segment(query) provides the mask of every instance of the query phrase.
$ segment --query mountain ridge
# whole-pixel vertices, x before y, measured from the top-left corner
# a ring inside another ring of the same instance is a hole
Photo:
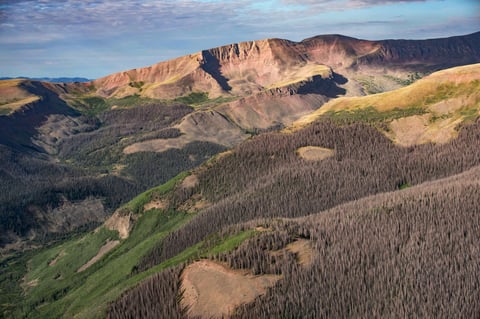
[[[90,82],[98,87],[97,93],[107,96],[122,95],[124,90],[130,94],[134,92],[151,96],[158,94],[173,94],[177,96],[198,90],[211,89],[213,96],[245,92],[245,87],[250,92],[260,91],[270,85],[290,68],[300,68],[309,63],[326,66],[336,71],[360,70],[369,67],[379,70],[386,66],[394,67],[404,71],[410,70],[414,67],[423,72],[431,72],[441,68],[480,62],[480,31],[467,35],[425,40],[387,40],[373,41],[338,35],[321,35],[305,39],[299,42],[275,38],[235,43],[205,50],[145,67],[112,74]],[[167,93],[174,83],[188,87],[180,91]],[[148,86],[149,81],[158,83],[154,88]],[[124,87],[128,84],[132,84],[130,89]],[[135,87],[135,83],[142,83],[139,87]],[[235,88],[243,86],[243,91]],[[141,87],[147,92],[142,93]],[[161,86],[165,86],[162,91]]]

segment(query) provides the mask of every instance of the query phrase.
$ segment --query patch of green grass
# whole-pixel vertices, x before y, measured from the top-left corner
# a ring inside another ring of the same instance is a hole
[[[98,238],[90,254],[80,253],[80,261],[74,258],[78,247],[85,247],[91,238],[84,239],[56,247],[46,251],[32,259],[30,266],[31,270],[28,274],[28,278],[40,278],[38,286],[31,288],[26,295],[27,301],[23,309],[23,315],[28,318],[103,318],[109,302],[115,300],[127,289],[133,287],[146,278],[160,271],[183,263],[234,249],[247,239],[255,234],[255,230],[248,230],[223,238],[217,237],[206,240],[188,248],[178,255],[144,272],[131,276],[132,270],[141,257],[149,251],[170,232],[180,227],[190,219],[192,215],[185,213],[172,211],[166,212],[154,209],[147,212],[140,217],[130,235],[124,242],[82,273],[71,272],[94,255],[100,244],[104,242],[104,237],[97,234],[87,235]],[[63,250],[65,255],[58,260],[56,265],[48,266],[49,262]],[[58,278],[57,271],[66,277],[59,279],[49,279],[50,277]],[[41,281],[45,278],[49,280],[48,284]],[[63,268],[69,269],[68,273]]]
[[[137,196],[129,202],[122,207],[122,210],[132,212],[136,214],[143,212],[144,205],[151,201],[153,195],[161,196],[166,194],[172,190],[176,183],[188,176],[190,172],[183,172],[161,185],[156,187],[148,190],[141,194]]]
[[[459,83],[461,84],[448,83],[439,85],[437,89],[433,93],[428,95],[424,97],[423,104],[426,106],[428,106],[450,98],[459,97],[464,97],[472,95],[477,95],[480,90],[480,80],[474,80],[468,83]]]
[[[184,104],[194,107],[197,107],[207,105],[211,106],[220,104],[230,102],[238,98],[236,97],[226,97],[220,96],[211,100],[208,96],[208,92],[193,92],[188,95],[176,98],[171,101]]]
[[[132,87],[136,88],[141,90],[143,86],[145,83],[142,81],[135,82],[133,81],[129,83],[129,86]]]
[[[230,102],[235,100],[239,98],[234,96],[229,97],[225,97],[219,96],[221,97],[216,97],[218,98],[208,100],[208,104],[207,102],[206,104],[216,105]]]
[[[235,235],[222,240],[216,245],[206,251],[203,256],[210,255],[214,255],[234,250],[242,243],[246,240],[254,236],[256,232],[253,230],[248,230],[239,233]]]
[[[371,106],[370,107],[351,110],[331,111],[325,113],[325,116],[329,118],[338,125],[347,125],[355,123],[362,123],[374,125],[390,122],[396,119],[416,115],[422,115],[426,113],[425,109],[418,107],[414,107],[403,109],[396,108],[389,111],[381,112]]]
[[[117,234],[102,228],[99,232],[89,234],[79,240],[66,243],[48,250],[31,259],[29,265],[28,280],[38,279],[38,285],[29,289],[26,294],[26,300],[22,310],[21,317],[32,318],[71,318],[78,314],[79,318],[102,318],[108,302],[118,298],[124,290],[136,284],[137,280],[128,280],[131,276],[132,269],[141,257],[149,251],[170,232],[181,226],[190,219],[190,215],[182,212],[154,210],[150,210],[141,216],[137,221],[129,237],[100,260],[81,273],[75,271],[94,256],[107,239],[111,239]],[[57,256],[61,256],[53,267],[48,265]]]
[[[398,188],[400,190],[406,189],[411,187],[412,186],[408,183],[403,183],[399,185]]]
[[[407,78],[404,79],[389,75],[384,75],[385,78],[392,80],[399,84],[403,86],[406,86],[411,84],[415,82],[425,76],[425,75],[418,72],[414,72],[407,75]]]
[[[100,247],[109,239],[116,239],[118,236],[117,232],[111,231],[103,228],[96,233],[90,233],[78,239],[69,241],[51,248],[43,250],[31,258],[28,263],[28,271],[24,281],[28,284],[25,288],[25,302],[20,310],[20,317],[36,317],[38,306],[44,307],[59,300],[70,291],[81,284],[89,272],[88,270],[81,273],[77,273],[78,269],[89,260],[96,255]],[[55,260],[54,264],[51,262]]]
[[[373,77],[369,77],[367,78],[363,78],[356,80],[360,83],[364,90],[366,94],[375,94],[383,92],[384,90],[374,82]]]
[[[479,116],[479,111],[480,103],[476,103],[478,107],[474,107],[460,110],[460,114],[464,117],[464,122],[470,123],[476,120]]]
[[[15,310],[18,305],[18,301],[21,300],[23,291],[19,284],[27,270],[27,261],[31,256],[32,252],[28,252],[24,253],[17,253],[3,258],[0,262],[0,318],[13,318]]]
[[[110,98],[106,99],[99,96],[78,94],[68,98],[68,102],[70,106],[76,109],[84,115],[93,116],[100,114],[108,110],[114,106],[121,108],[133,107],[138,106],[146,105],[156,103],[165,103],[162,100],[143,97],[137,94],[132,95],[121,98]],[[134,82],[135,87],[139,86],[142,82]]]
[[[207,92],[193,92],[188,95],[176,98],[174,101],[180,103],[190,105],[196,105],[201,104],[209,100]]]
[[[440,120],[444,120],[450,117],[450,115],[448,114],[442,114],[440,115],[432,114],[429,120],[430,123],[434,123]]]
[[[120,98],[113,97],[105,99],[99,96],[91,95],[83,95],[82,93],[74,94],[67,99],[69,105],[85,115],[91,116],[95,116],[104,112],[115,106],[119,108],[127,108],[153,104],[171,105],[173,103],[179,103],[196,107],[207,105],[216,105],[229,102],[238,98],[236,97],[218,97],[213,99],[209,99],[208,92],[192,92],[190,94],[170,100],[152,98],[140,96],[138,93]],[[137,88],[141,91],[144,84],[143,82],[130,82],[129,86]]]
[[[109,104],[103,98],[96,96],[80,96],[70,99],[68,101],[71,106],[81,112],[82,114],[90,116],[94,116],[101,113],[105,111],[109,108]]]

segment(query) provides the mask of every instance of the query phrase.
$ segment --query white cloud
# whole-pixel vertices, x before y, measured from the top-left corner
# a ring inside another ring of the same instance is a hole
[[[433,19],[430,11],[427,19],[416,12],[399,17],[400,12],[389,15],[385,5],[402,2],[404,7],[433,3],[441,0],[278,0],[261,1],[247,0],[226,1],[212,0],[0,0],[0,69],[11,74],[22,71],[23,75],[30,75],[25,71],[48,72],[44,76],[58,76],[67,74],[61,70],[79,70],[78,75],[92,78],[128,68],[139,67],[181,55],[228,43],[274,37],[296,40],[320,34],[337,33],[370,39],[393,37],[413,38],[468,33],[480,29],[479,19],[472,19],[472,5],[461,12],[454,22],[447,18],[449,10],[443,10],[443,16]],[[368,15],[376,8],[384,8],[381,15]],[[444,0],[444,4],[457,5],[456,0]],[[56,61],[55,65],[46,65],[38,61]],[[43,70],[38,69],[40,64],[45,65]]]

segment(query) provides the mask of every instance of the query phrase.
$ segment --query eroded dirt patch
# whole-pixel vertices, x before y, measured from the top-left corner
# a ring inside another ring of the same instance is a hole
[[[158,199],[160,200],[153,200],[150,202],[144,205],[144,210],[145,212],[151,209],[166,209],[168,206],[168,201],[166,200],[162,200]]]
[[[447,114],[451,113],[456,112],[466,105],[471,105],[475,102],[474,101],[470,101],[476,97],[472,96],[470,98],[464,97],[452,98],[443,100],[436,103],[430,106],[429,105],[429,109],[435,113],[440,114]]]
[[[112,230],[116,230],[119,234],[120,239],[124,239],[128,237],[131,226],[131,216],[130,214],[126,215],[123,215],[117,210],[112,216],[105,221],[105,226],[106,228]]]
[[[297,154],[301,157],[307,160],[316,161],[322,160],[332,156],[334,155],[334,151],[330,149],[316,146],[305,146],[307,147],[302,147],[298,149],[297,150]]]
[[[315,254],[315,251],[312,244],[312,241],[304,239],[298,239],[287,245],[285,248],[275,251],[271,252],[272,255],[277,256],[281,255],[287,252],[290,252],[296,255],[298,264],[307,267],[312,265]]]
[[[285,249],[297,255],[297,259],[299,264],[303,266],[309,266],[312,264],[314,255],[314,251],[311,240],[301,239],[299,239],[287,245]]]
[[[449,141],[457,135],[456,127],[461,123],[462,119],[460,118],[448,118],[432,122],[430,114],[418,115],[396,119],[390,123],[390,133],[385,134],[399,145],[408,146],[427,143],[431,142],[436,143],[445,143]]]
[[[243,270],[233,270],[221,264],[208,260],[202,260],[189,265],[184,271],[182,277],[182,289],[185,289],[182,305],[189,307],[188,313],[188,317],[212,318],[224,318],[229,316],[237,306],[253,301],[256,297],[265,293],[267,288],[272,286],[282,277],[278,275],[266,275],[254,276]]]
[[[189,175],[183,180],[181,184],[182,188],[186,188],[186,189],[195,187],[198,183],[198,177],[195,175]]]
[[[96,255],[85,264],[78,269],[77,272],[81,272],[87,269],[92,265],[99,260],[107,253],[117,246],[121,242],[117,240],[113,240],[115,241],[108,241],[101,247]]]
[[[178,210],[194,213],[195,213],[212,205],[211,204],[208,200],[207,200],[203,198],[200,194],[194,194],[192,196],[179,206],[178,205]]]

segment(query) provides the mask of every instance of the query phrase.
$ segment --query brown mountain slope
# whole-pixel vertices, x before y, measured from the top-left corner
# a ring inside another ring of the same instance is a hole
[[[261,91],[266,88],[275,87],[275,83],[293,83],[316,75],[327,76],[329,67],[340,73],[350,70],[378,69],[382,71],[385,67],[406,72],[411,71],[427,72],[453,66],[480,62],[480,32],[468,35],[440,39],[422,40],[399,40],[367,41],[339,35],[327,35],[314,37],[298,42],[279,39],[271,39],[238,43],[210,49],[147,67],[118,73],[93,81],[98,93],[105,96],[120,96],[138,94],[153,97],[171,98],[197,91],[209,92],[211,97],[228,94],[242,96]]]
[[[301,80],[316,75],[329,75],[329,68],[317,63],[311,63],[296,51],[293,43],[285,40],[269,39],[257,41],[245,42],[219,47],[160,63],[146,68],[136,69],[111,75],[94,81],[93,84],[98,88],[97,93],[106,96],[124,96],[136,93],[144,96],[166,98],[172,98],[184,95],[197,91],[208,92],[210,97],[216,97],[223,94],[241,96],[259,92],[266,88],[276,87],[275,83],[288,82],[291,77]]]

